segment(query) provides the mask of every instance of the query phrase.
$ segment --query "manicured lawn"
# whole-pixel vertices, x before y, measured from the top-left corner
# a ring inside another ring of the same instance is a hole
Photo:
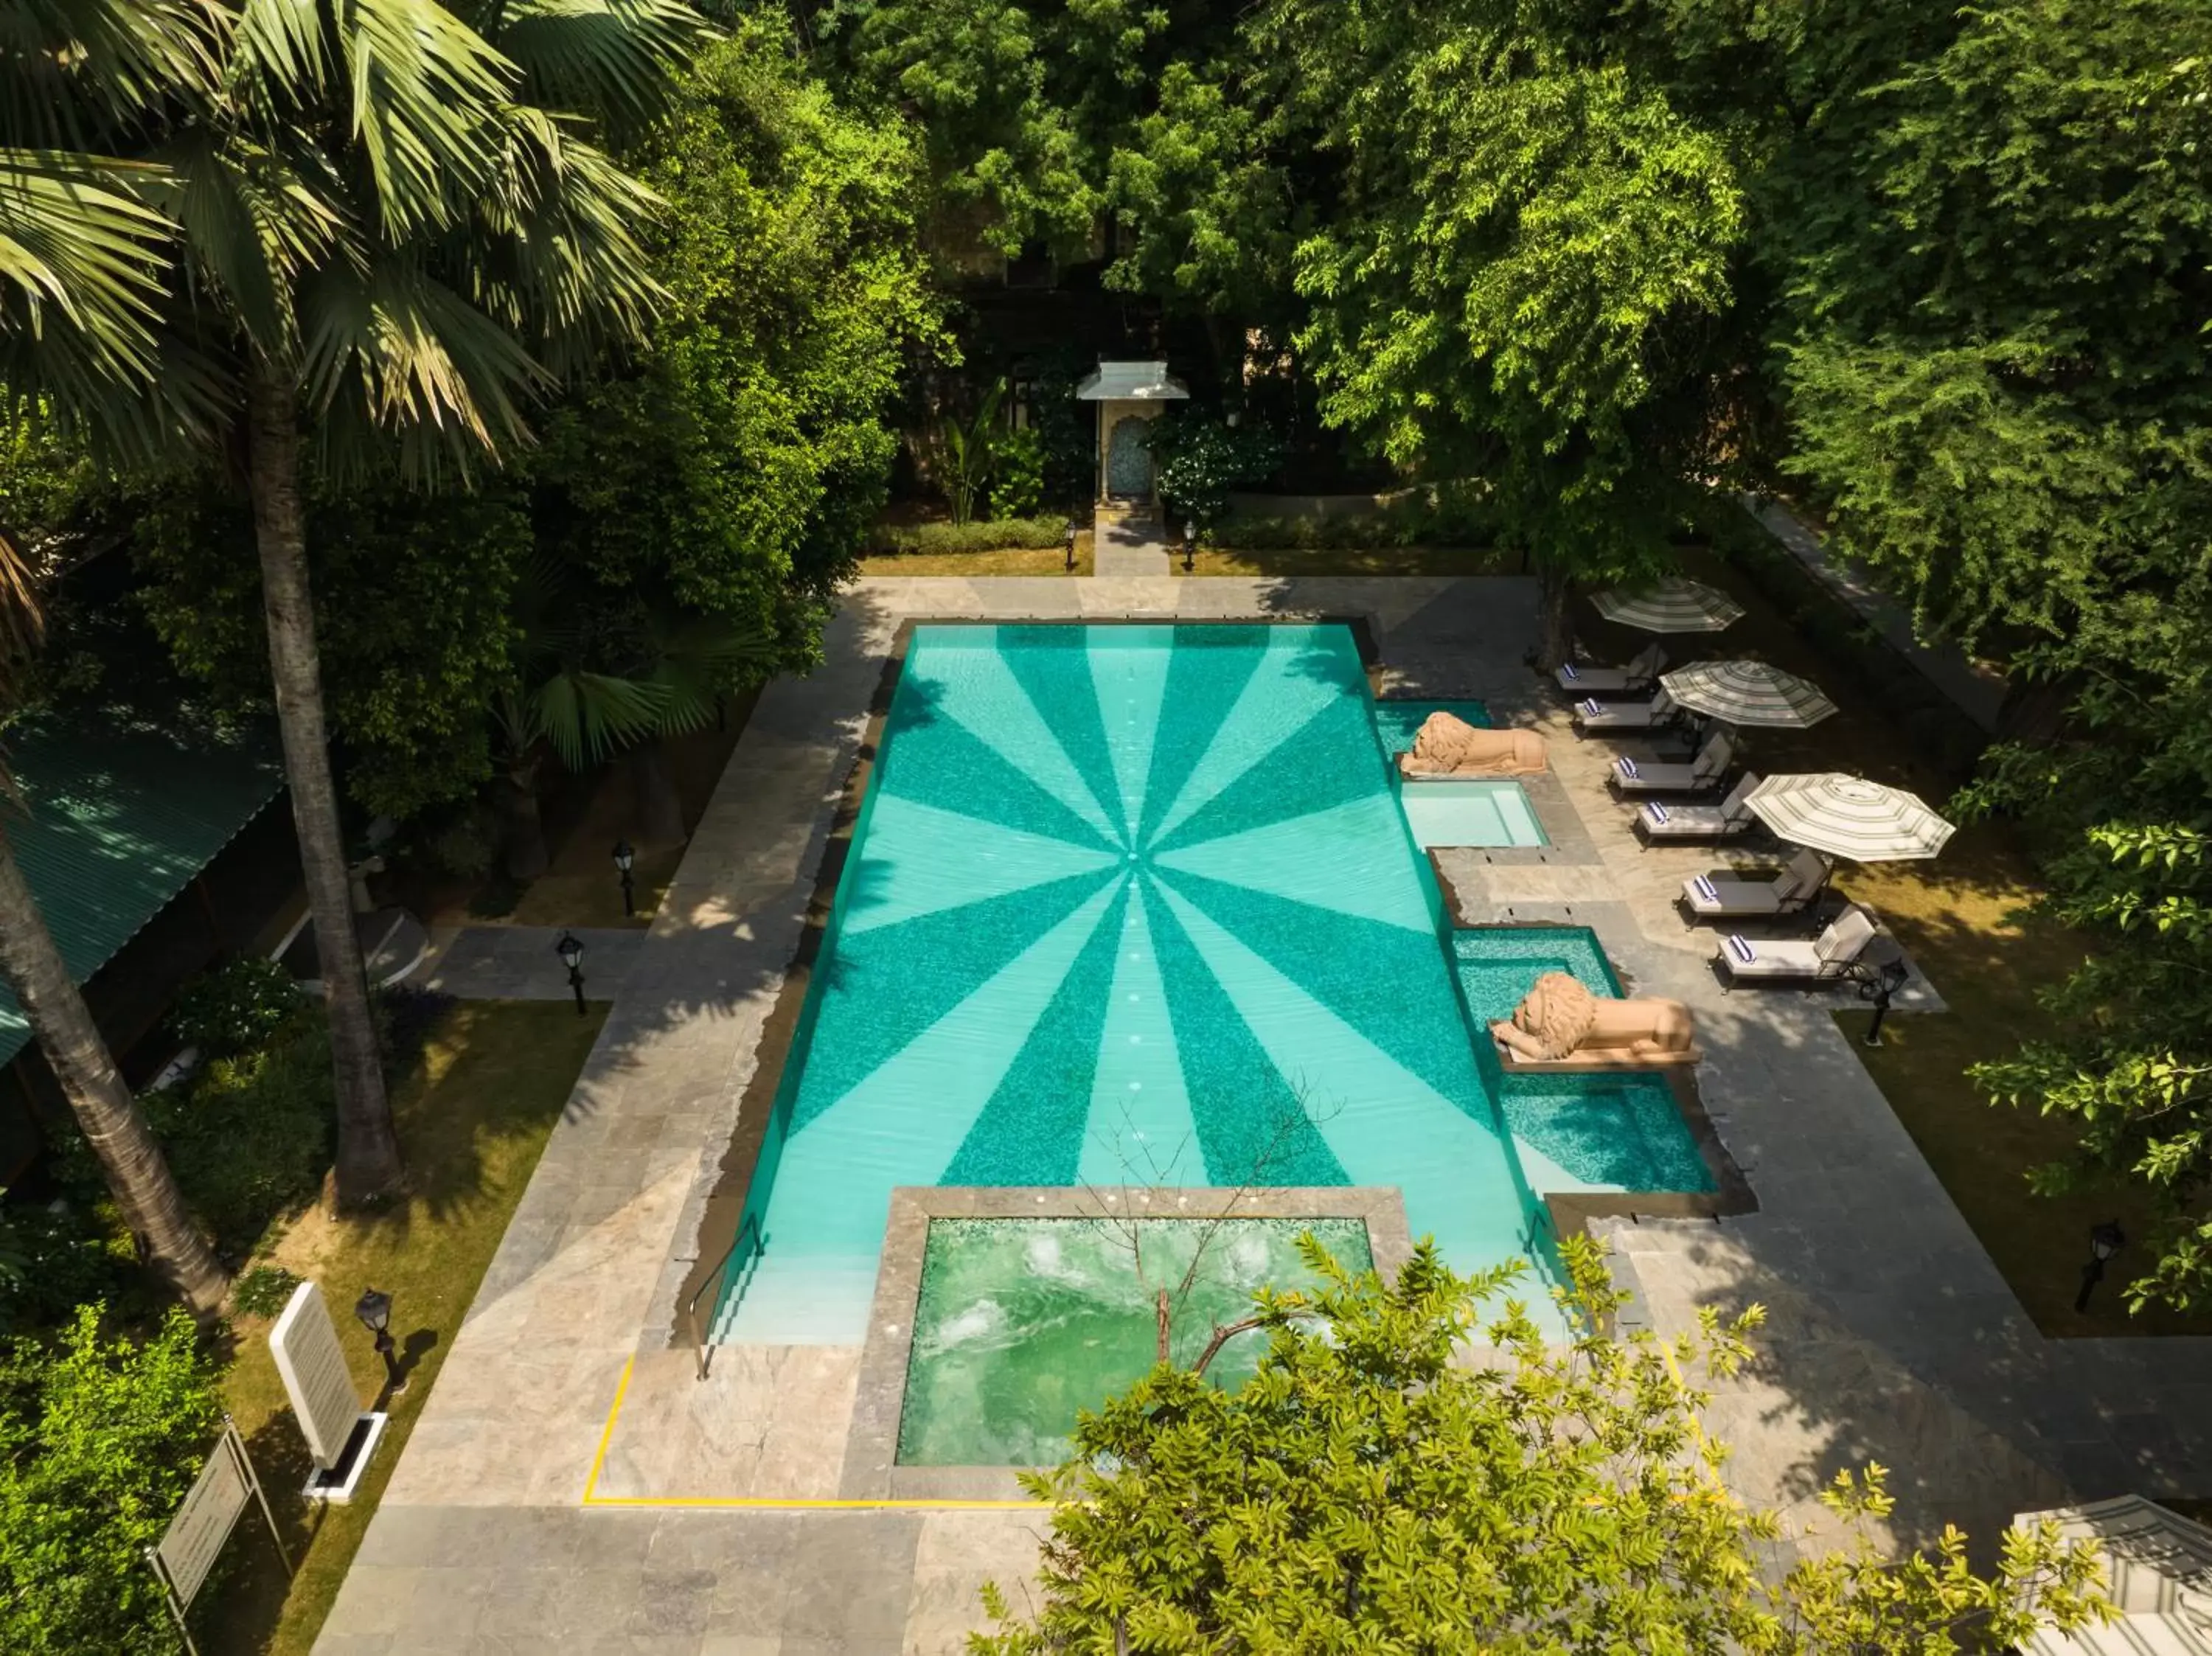
[[[1518,555],[1487,548],[1392,547],[1362,549],[1200,549],[1194,560],[1194,575],[1249,577],[1453,575],[1461,576],[1518,573]],[[1179,555],[1173,567],[1181,573]]]
[[[859,572],[863,577],[1066,575],[1065,547],[1057,544],[1047,548],[1005,549],[964,553],[870,555],[860,559]],[[1093,572],[1091,533],[1079,532],[1074,576],[1090,576]]]
[[[356,1296],[372,1285],[394,1296],[393,1324],[410,1374],[361,1495],[347,1507],[310,1507],[298,1494],[309,1465],[268,1349],[266,1319],[238,1319],[236,1360],[225,1384],[227,1404],[247,1441],[300,1572],[289,1592],[261,1526],[242,1523],[232,1544],[238,1570],[194,1618],[201,1648],[207,1653],[307,1653],[314,1641],[381,1495],[605,1015],[602,1005],[580,1018],[564,1003],[471,1003],[456,1007],[432,1037],[419,1070],[395,1090],[395,1107],[413,1187],[404,1204],[376,1216],[332,1220],[317,1208],[292,1224],[276,1252],[276,1262],[322,1284],[363,1398],[377,1396],[384,1376],[368,1334],[349,1315]]]

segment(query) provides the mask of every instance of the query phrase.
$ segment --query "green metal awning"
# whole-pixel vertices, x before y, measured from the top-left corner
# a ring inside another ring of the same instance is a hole
[[[74,979],[83,983],[166,907],[284,785],[270,732],[258,728],[231,740],[182,736],[118,719],[42,718],[11,728],[5,738],[7,756],[29,811],[0,804],[0,817],[26,879]],[[32,1037],[13,992],[0,983],[0,1065],[10,1061]]]

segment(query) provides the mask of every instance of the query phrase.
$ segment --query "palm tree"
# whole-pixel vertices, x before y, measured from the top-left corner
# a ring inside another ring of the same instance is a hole
[[[326,729],[302,507],[305,442],[324,476],[347,476],[386,466],[423,482],[459,475],[526,439],[526,406],[556,379],[640,336],[662,296],[629,227],[650,215],[656,199],[580,136],[580,121],[530,100],[568,93],[638,108],[700,25],[696,15],[650,0],[512,0],[495,10],[510,58],[434,0],[331,0],[314,7],[241,0],[223,39],[217,86],[146,154],[159,169],[145,197],[180,227],[180,279],[171,285],[164,312],[182,346],[171,361],[210,373],[217,386],[216,445],[241,469],[252,507],[275,696],[330,1017],[338,1106],[337,1195],[349,1204],[387,1193],[403,1176],[351,911]]]
[[[0,380],[13,391],[43,385],[67,408],[109,407],[142,434],[160,422],[159,408],[188,427],[196,416],[196,387],[189,375],[157,397],[161,357],[157,304],[164,288],[164,248],[174,227],[136,196],[152,171],[115,153],[145,133],[144,119],[178,88],[211,84],[213,36],[198,8],[166,0],[49,0],[0,6]],[[130,1093],[46,924],[0,827],[0,961],[144,1261],[204,1320],[219,1312],[228,1277],[189,1213],[159,1144]],[[35,583],[12,543],[0,537],[0,706],[9,706],[43,625]],[[13,798],[15,784],[0,761],[0,791]]]

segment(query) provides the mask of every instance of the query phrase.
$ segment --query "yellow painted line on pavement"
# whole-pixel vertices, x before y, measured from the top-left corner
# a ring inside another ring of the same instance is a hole
[[[847,1509],[1048,1511],[1054,1503],[1025,1500],[846,1499],[763,1496],[603,1496],[595,1493],[626,1395],[635,1362],[634,1356],[627,1361],[600,1437],[580,1505],[596,1507]]]

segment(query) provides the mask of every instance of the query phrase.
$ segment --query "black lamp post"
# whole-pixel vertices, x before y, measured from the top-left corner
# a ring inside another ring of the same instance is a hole
[[[374,1335],[374,1349],[386,1364],[387,1387],[393,1394],[404,1389],[404,1382],[395,1356],[396,1345],[389,1327],[392,1301],[391,1296],[370,1288],[365,1289],[356,1303],[355,1315]]]
[[[2125,1246],[2126,1237],[2118,1221],[2108,1221],[2093,1227],[2090,1232],[2092,1258],[2082,1268],[2081,1287],[2073,1307],[2076,1313],[2086,1313],[2094,1288],[2103,1278],[2106,1263]]]
[[[584,943],[572,933],[565,931],[555,945],[556,953],[566,967],[578,1014],[583,1016],[586,1010],[584,991],[584,979],[580,968],[584,950]]]
[[[1078,531],[1072,520],[1065,532],[1066,572],[1073,573],[1076,567],[1076,553]]]
[[[612,858],[619,876],[626,918],[635,915],[633,871],[635,849],[624,839],[617,840],[612,850]]]
[[[1873,1005],[1873,1017],[1862,1045],[1877,1048],[1884,1045],[1880,1034],[1893,997],[1904,985],[1909,976],[1909,968],[1902,958],[1893,959],[1876,967],[1862,962],[1853,962],[1847,974],[1857,982],[1859,997]]]
[[[1194,521],[1186,520],[1183,530],[1183,569],[1186,573],[1193,572],[1197,528]]]

